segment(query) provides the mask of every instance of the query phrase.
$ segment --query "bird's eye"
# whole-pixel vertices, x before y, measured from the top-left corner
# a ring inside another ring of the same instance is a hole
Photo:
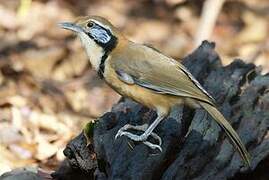
[[[91,28],[94,24],[93,22],[89,22],[87,25],[87,27]]]

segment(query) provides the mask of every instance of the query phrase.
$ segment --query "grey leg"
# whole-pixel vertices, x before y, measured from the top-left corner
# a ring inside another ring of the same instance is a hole
[[[145,144],[151,148],[154,149],[158,148],[161,152],[161,148],[160,145],[156,145],[151,143],[145,140],[147,139],[149,135],[153,135],[153,131],[161,121],[162,119],[163,121],[164,116],[160,115],[156,118],[156,119],[146,130],[142,135],[139,135],[133,134],[129,132],[123,131],[117,133],[116,138],[119,136],[123,136],[122,135],[126,136],[135,141],[144,141],[144,145]],[[121,130],[120,128],[119,132]],[[124,128],[126,125],[123,127]]]
[[[125,125],[121,128],[118,131],[115,137],[116,140],[118,137],[123,135],[125,130],[131,129],[143,131],[146,131],[148,128],[148,124],[138,125],[136,126],[134,125],[127,124]],[[161,138],[155,133],[153,131],[150,135],[154,138],[159,142],[159,146],[161,146],[162,142]],[[128,133],[130,132],[125,132]]]

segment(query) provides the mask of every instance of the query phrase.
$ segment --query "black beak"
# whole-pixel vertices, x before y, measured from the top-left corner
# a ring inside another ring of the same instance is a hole
[[[79,32],[83,32],[83,30],[80,26],[73,23],[67,22],[62,22],[58,24],[61,28],[73,31],[79,33]]]

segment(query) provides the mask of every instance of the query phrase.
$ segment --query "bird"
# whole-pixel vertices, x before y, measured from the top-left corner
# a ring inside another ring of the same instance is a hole
[[[149,46],[128,40],[119,29],[112,25],[112,23],[103,17],[91,15],[79,18],[73,22],[62,22],[58,24],[61,28],[73,31],[79,38],[84,48],[92,66],[96,71],[99,77],[105,81],[110,87],[123,96],[131,99],[147,107],[156,111],[157,117],[150,125],[146,124],[138,125],[127,124],[120,128],[116,134],[115,139],[121,136],[125,136],[134,141],[143,143],[151,149],[158,149],[161,151],[162,140],[154,131],[158,124],[168,116],[173,106],[178,105],[186,105],[192,108],[202,108],[208,112],[219,126],[224,130],[231,143],[238,152],[246,165],[250,167],[250,156],[245,146],[236,132],[218,109],[213,98],[201,85],[187,69],[184,65],[172,58]],[[129,132],[130,129],[144,132],[140,135]],[[158,143],[153,143],[148,141],[149,136],[157,140]]]

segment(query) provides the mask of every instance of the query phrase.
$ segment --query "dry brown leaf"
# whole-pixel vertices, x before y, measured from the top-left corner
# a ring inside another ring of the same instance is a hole
[[[268,35],[268,20],[258,16],[255,16],[253,13],[247,12],[245,14],[244,12],[243,18],[246,24],[246,26],[243,31],[241,31],[235,41],[238,43],[258,42],[265,40]]]
[[[24,68],[31,72],[35,77],[43,78],[50,77],[51,72],[55,63],[64,57],[65,51],[64,49],[58,46],[54,46],[46,49],[34,50],[36,49],[25,51],[23,54],[17,55],[15,60],[13,57],[13,61],[17,61],[19,63],[23,63]]]

